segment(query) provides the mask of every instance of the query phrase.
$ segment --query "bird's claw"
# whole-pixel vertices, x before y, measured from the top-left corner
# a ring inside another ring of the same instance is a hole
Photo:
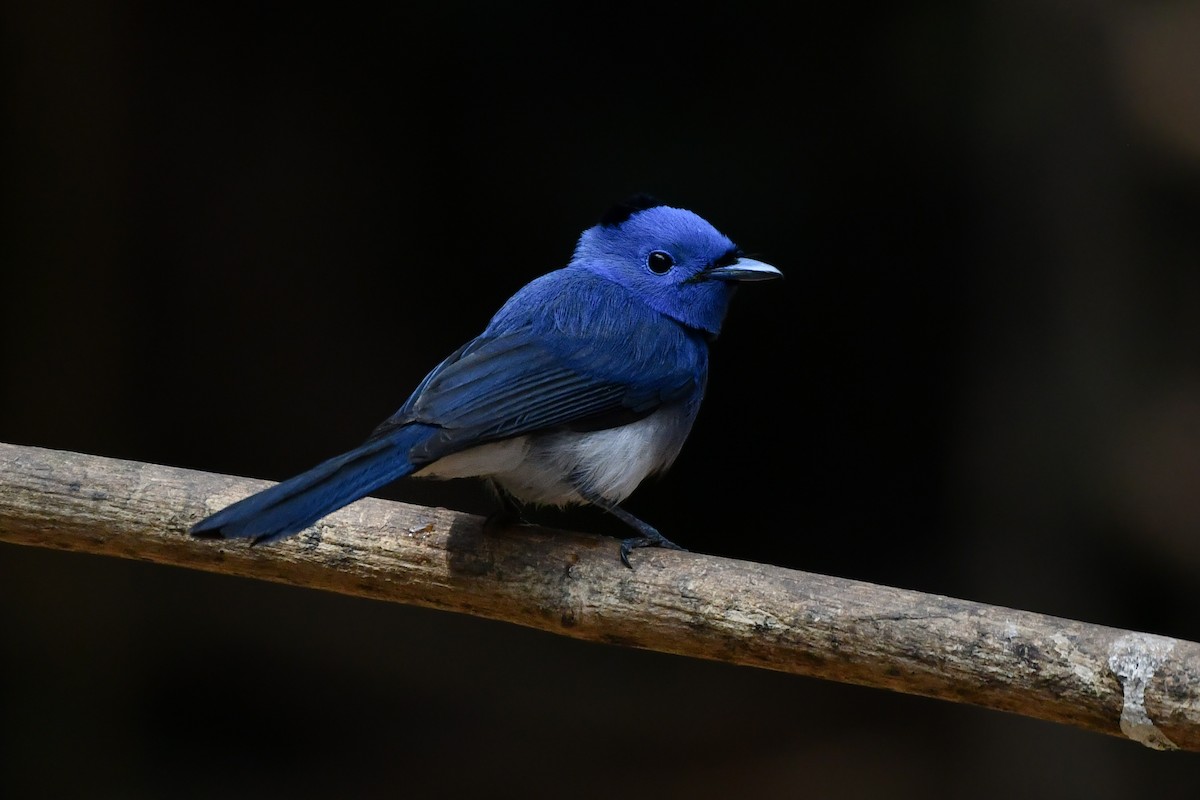
[[[621,541],[619,553],[621,562],[627,567],[633,569],[628,557],[634,549],[646,547],[658,547],[686,552],[686,549],[665,538],[660,533],[652,537],[647,535],[627,538]]]
[[[488,515],[485,519],[483,525],[483,530],[491,532],[507,527],[516,527],[529,525],[529,522],[518,512],[506,508]]]

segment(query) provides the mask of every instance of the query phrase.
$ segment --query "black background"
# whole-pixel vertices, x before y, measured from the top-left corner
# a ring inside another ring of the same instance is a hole
[[[1200,641],[1200,320],[1200,13],[1188,2],[1084,4],[1052,2],[778,6],[465,4],[388,8],[278,4],[42,4],[5,8],[0,441],[281,480],[358,442],[521,284],[566,262],[578,235],[614,201],[641,190],[700,213],[787,279],[742,289],[714,351],[709,396],[677,466],[626,504],[687,548]],[[473,793],[535,797],[1194,797],[1200,774],[1194,754],[1160,754],[1118,739],[950,703],[569,640],[482,620],[132,562],[0,546],[0,795],[109,797],[444,796]],[[399,482],[378,495],[486,513],[487,497],[473,484]],[[600,532],[607,522],[581,511],[563,523]]]

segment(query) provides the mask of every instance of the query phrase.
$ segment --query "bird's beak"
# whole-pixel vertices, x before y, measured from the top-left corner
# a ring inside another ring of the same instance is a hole
[[[782,273],[773,266],[750,258],[740,257],[733,264],[706,270],[699,275],[703,278],[735,282],[744,282],[768,280],[783,277]]]

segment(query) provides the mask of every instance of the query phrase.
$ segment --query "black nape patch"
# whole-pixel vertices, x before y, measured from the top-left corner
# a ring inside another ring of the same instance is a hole
[[[647,193],[638,193],[612,206],[600,219],[600,224],[604,226],[616,226],[622,224],[637,212],[664,205],[661,201]]]

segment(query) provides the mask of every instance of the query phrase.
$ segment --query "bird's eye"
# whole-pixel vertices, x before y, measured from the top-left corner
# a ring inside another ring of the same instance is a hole
[[[647,264],[650,270],[656,274],[662,275],[669,271],[674,265],[674,261],[670,255],[663,251],[654,251],[649,254]]]

